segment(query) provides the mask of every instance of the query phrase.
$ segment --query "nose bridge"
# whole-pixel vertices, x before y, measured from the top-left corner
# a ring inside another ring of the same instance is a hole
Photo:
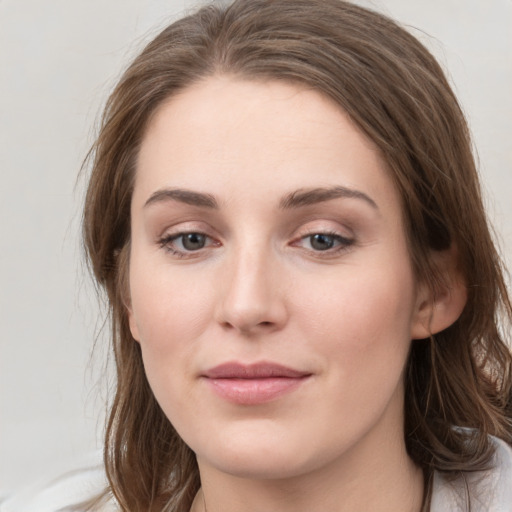
[[[256,329],[267,328],[277,328],[281,326],[286,316],[286,311],[283,295],[278,276],[279,272],[279,263],[277,257],[265,241],[251,242],[242,243],[233,248],[227,263],[226,279],[224,285],[224,291],[221,303],[220,319],[223,324],[244,332],[249,332]]]

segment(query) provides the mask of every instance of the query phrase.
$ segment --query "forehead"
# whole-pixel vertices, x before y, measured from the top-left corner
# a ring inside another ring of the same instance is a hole
[[[215,195],[228,194],[235,186],[237,197],[252,198],[258,194],[268,196],[270,191],[287,193],[294,189],[336,185],[359,189],[366,194],[381,196],[380,201],[396,203],[398,198],[381,155],[374,145],[356,126],[338,105],[318,92],[298,85],[274,81],[260,82],[234,79],[227,77],[211,77],[184,90],[161,105],[150,122],[139,153],[134,193],[142,200],[161,187],[201,188]]]

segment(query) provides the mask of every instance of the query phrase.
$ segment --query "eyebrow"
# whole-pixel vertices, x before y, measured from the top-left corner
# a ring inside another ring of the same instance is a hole
[[[303,189],[298,190],[291,193],[286,196],[281,200],[279,205],[281,209],[293,209],[328,201],[339,198],[356,199],[364,201],[375,209],[380,210],[374,200],[364,193],[360,191],[341,186],[334,186],[334,187]]]
[[[376,202],[363,192],[342,186],[306,189],[300,189],[284,196],[279,203],[279,209],[292,209],[307,206],[340,198],[357,199],[364,201],[373,208],[379,210]],[[187,189],[169,189],[165,188],[154,192],[145,203],[144,207],[160,202],[171,201],[176,201],[194,206],[203,207],[213,209],[219,209],[219,205],[215,197],[210,194],[192,191]]]
[[[157,203],[171,200],[194,206],[204,207],[212,209],[218,209],[219,207],[216,198],[210,194],[202,193],[184,189],[160,189],[152,194],[146,202],[145,201],[144,207]]]

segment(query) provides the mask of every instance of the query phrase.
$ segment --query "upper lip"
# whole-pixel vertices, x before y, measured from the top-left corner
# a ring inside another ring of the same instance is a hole
[[[298,370],[275,363],[269,362],[263,362],[251,364],[244,364],[236,362],[227,362],[214,367],[203,373],[203,376],[212,379],[253,379],[276,378],[299,378],[311,375],[309,372]]]

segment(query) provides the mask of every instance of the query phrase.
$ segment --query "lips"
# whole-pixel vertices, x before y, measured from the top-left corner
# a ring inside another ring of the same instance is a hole
[[[298,370],[274,363],[266,362],[248,365],[232,362],[228,362],[207,370],[202,376],[213,391],[222,398],[230,402],[241,405],[256,405],[272,401],[297,389],[310,377],[311,373]]]

